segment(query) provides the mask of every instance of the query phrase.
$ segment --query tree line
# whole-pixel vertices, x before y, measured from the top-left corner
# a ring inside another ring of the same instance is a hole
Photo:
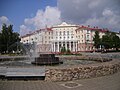
[[[93,38],[95,48],[98,49],[98,48],[107,49],[113,49],[118,50],[120,47],[120,38],[115,34],[117,33],[108,31],[106,32],[105,35],[102,36],[102,38],[100,38],[99,31],[95,31],[95,34]]]
[[[5,24],[2,25],[2,30],[0,32],[0,53],[10,53],[14,51],[17,51],[18,47],[17,43],[20,43],[20,40],[19,33],[15,32],[13,32],[13,25],[8,25],[8,26]],[[95,34],[93,38],[95,48],[98,49],[98,48],[107,49],[111,49],[113,48],[117,50],[120,48],[120,39],[116,34],[115,32],[110,32],[108,31],[105,33],[106,34],[101,37],[103,38],[100,38],[99,31],[95,31]],[[70,50],[65,50],[67,49],[63,48],[62,47],[61,52],[70,52]]]
[[[13,32],[13,25],[8,25],[8,26],[5,24],[2,25],[2,30],[0,32],[0,53],[9,53],[13,51],[16,51],[17,49],[17,47],[15,43],[18,42],[20,42],[19,33],[15,32]]]

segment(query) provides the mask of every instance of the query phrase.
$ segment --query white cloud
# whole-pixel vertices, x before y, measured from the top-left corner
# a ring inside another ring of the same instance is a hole
[[[24,21],[24,27],[20,28],[22,31],[26,29],[27,30],[34,30],[38,29],[43,28],[47,25],[48,26],[52,26],[52,25],[61,23],[61,21],[64,21],[77,24],[84,24],[88,25],[97,26],[105,28],[109,28],[111,30],[119,31],[120,29],[120,4],[119,0],[57,0],[57,7],[53,7],[47,6],[44,11],[42,10],[38,10],[33,18],[26,18]]]
[[[5,16],[1,16],[0,18],[0,22],[5,23],[9,21],[7,17]]]
[[[101,14],[104,16],[110,16],[114,15],[113,11],[109,9],[104,9],[103,13]]]
[[[92,0],[88,5],[88,7],[92,9],[98,6],[99,5],[101,0]]]
[[[20,28],[20,35],[24,35],[28,33],[29,33],[30,29],[26,26],[25,25],[21,25]]]
[[[0,31],[1,31],[3,23],[7,24],[8,26],[10,23],[9,19],[5,16],[1,16],[0,19]]]
[[[61,12],[61,16],[62,20],[74,23],[81,24],[89,24],[95,26],[106,27],[111,29],[112,30],[119,31],[120,29],[120,1],[118,0],[58,0],[58,4],[57,5],[59,9]]]
[[[61,13],[57,7],[53,7],[47,6],[45,10],[46,11],[40,10],[38,10],[35,16],[36,17],[30,18],[26,18],[24,21],[24,25],[21,25],[20,28],[21,33],[23,30],[23,33],[25,29],[31,30],[30,29],[36,30],[37,29],[44,28],[47,24],[48,27],[53,25],[61,23]]]
[[[120,28],[120,16],[115,14],[112,10],[108,9],[104,9],[106,10],[103,10],[102,17],[97,18],[95,17],[91,18],[87,20],[86,20],[85,24],[88,25],[88,24],[93,26],[96,25],[94,26],[99,26],[104,28],[108,28],[112,30],[117,29],[119,30]]]

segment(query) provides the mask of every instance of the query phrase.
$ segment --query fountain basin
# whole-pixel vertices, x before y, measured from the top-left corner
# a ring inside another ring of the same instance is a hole
[[[49,65],[60,64],[64,62],[60,61],[58,57],[55,57],[55,54],[40,54],[39,57],[35,57],[35,61],[31,62],[32,64],[39,65]]]

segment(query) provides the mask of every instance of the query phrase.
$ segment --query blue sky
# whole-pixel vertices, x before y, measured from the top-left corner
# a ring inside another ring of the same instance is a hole
[[[37,30],[41,28],[45,28],[45,26],[49,26],[48,27],[59,24],[63,21],[67,22],[68,23],[83,25],[89,25],[92,27],[97,26],[102,29],[103,28],[107,28],[112,31],[119,32],[120,30],[120,0],[0,0],[0,29],[3,22],[8,24],[11,23],[12,23],[14,27],[14,31],[20,32],[21,35],[28,33],[29,33],[29,31]]]
[[[20,28],[20,24],[21,26],[24,22],[24,19],[27,18],[29,18],[34,17],[38,9],[40,9],[45,10],[46,6],[53,6],[53,7],[57,5],[57,1],[55,0],[0,0],[0,16],[6,16],[13,25],[14,29],[14,31],[15,31],[19,32]]]

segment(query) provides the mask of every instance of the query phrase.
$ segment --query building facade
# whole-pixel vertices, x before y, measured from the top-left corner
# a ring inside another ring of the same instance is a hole
[[[53,26],[50,28],[41,29],[29,34],[25,35],[21,37],[21,42],[25,44],[28,43],[36,43],[37,52],[48,52],[59,53],[61,50],[61,48],[65,47],[65,48],[70,50],[72,52],[78,52],[89,51],[93,51],[94,49],[94,45],[93,47],[94,41],[93,43],[93,38],[95,34],[95,31],[99,31],[99,34],[101,38],[105,33],[107,30],[100,29],[97,27],[93,27],[92,29],[89,25],[87,26],[82,26],[78,25],[68,24],[65,22],[63,22],[63,23],[59,25]]]
[[[53,33],[53,39],[51,39],[52,45],[52,52],[60,52],[61,50],[61,48],[65,47],[65,48],[70,50],[72,52],[76,52],[77,50],[77,41],[76,34],[76,30],[78,27],[79,26],[75,25],[68,24],[64,22],[60,25],[54,26],[52,27]]]
[[[102,38],[102,37],[105,33],[106,32],[108,31],[106,30],[98,29],[98,27],[91,28],[88,24],[88,26],[80,26],[77,30],[76,28],[76,33],[77,37],[76,35],[77,39],[78,43],[77,41],[78,45],[78,51],[93,51],[95,49],[94,46],[93,38],[95,34],[95,31],[99,31],[100,38]]]

